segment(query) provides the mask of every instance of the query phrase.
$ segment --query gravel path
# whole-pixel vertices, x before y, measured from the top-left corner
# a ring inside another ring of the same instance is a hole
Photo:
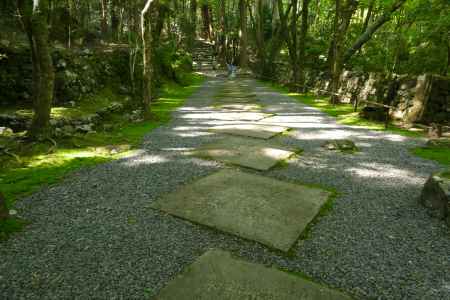
[[[317,222],[307,239],[294,246],[293,255],[286,256],[253,242],[196,225],[153,210],[148,206],[156,199],[180,186],[212,173],[225,166],[185,155],[185,151],[219,138],[205,129],[222,122],[215,120],[209,105],[216,90],[224,82],[212,78],[176,112],[171,123],[152,132],[146,137],[141,150],[135,156],[75,172],[60,184],[43,190],[21,201],[18,205],[19,213],[33,223],[23,233],[0,245],[0,298],[5,299],[118,299],[147,298],[155,295],[167,282],[208,249],[219,248],[231,252],[248,260],[306,274],[319,282],[344,290],[358,298],[403,299],[450,299],[450,234],[444,223],[429,217],[416,200],[429,173],[439,170],[439,165],[410,155],[407,149],[425,143],[419,140],[352,127],[336,125],[335,121],[312,108],[295,103],[292,99],[271,91],[250,80],[240,81],[251,86],[265,105],[263,110],[277,114],[276,123],[295,128],[290,134],[276,138],[281,143],[298,146],[305,150],[302,156],[291,161],[287,167],[275,169],[262,174],[283,180],[317,184],[337,189],[340,193],[330,213]],[[333,137],[353,139],[362,151],[354,155],[331,152],[320,147],[324,141]]]

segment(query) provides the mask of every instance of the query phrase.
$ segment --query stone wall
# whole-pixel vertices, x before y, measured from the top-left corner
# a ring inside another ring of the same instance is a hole
[[[375,102],[395,107],[390,110],[391,117],[409,123],[419,122],[428,124],[433,122],[446,124],[450,124],[450,79],[436,75],[423,75],[419,76],[399,75],[388,76],[380,73],[371,73],[367,74],[358,72],[346,71],[341,74],[339,94],[342,102],[347,103],[353,103],[357,100],[362,105],[372,106],[364,101]],[[329,80],[323,73],[316,76],[309,76],[309,85],[314,93],[320,95],[324,95],[328,93]]]
[[[76,49],[70,50],[56,46],[52,53],[53,62],[55,71],[55,91],[54,104],[61,104],[71,102],[76,102],[89,94],[96,92],[113,80],[120,83],[124,86],[129,86],[128,71],[129,58],[127,49],[114,49],[110,51],[83,49],[84,50]],[[11,46],[5,41],[0,41],[0,91],[0,105],[5,106],[20,106],[24,104],[30,104],[32,101],[32,68],[29,48],[25,46]]]

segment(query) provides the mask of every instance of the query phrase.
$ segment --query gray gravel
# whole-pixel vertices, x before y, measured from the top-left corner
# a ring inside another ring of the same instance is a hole
[[[219,124],[209,108],[214,92],[223,82],[212,78],[175,114],[171,123],[152,132],[146,137],[140,152],[134,156],[76,172],[58,185],[44,189],[18,203],[18,212],[32,223],[25,231],[0,246],[0,299],[57,299],[72,298],[127,299],[152,297],[172,278],[208,249],[217,248],[229,251],[248,260],[306,274],[316,281],[344,290],[358,298],[403,299],[450,299],[450,234],[443,222],[430,218],[417,202],[421,188],[429,174],[439,169],[439,165],[410,155],[408,148],[422,145],[425,141],[335,124],[334,120],[313,109],[294,103],[292,99],[270,91],[250,80],[240,81],[254,87],[265,106],[264,111],[277,113],[280,124],[296,128],[288,135],[275,138],[282,143],[299,146],[305,150],[302,156],[291,161],[288,166],[262,173],[278,179],[317,184],[336,189],[340,194],[330,212],[313,226],[308,238],[295,245],[291,254],[287,256],[256,243],[190,223],[150,209],[149,205],[161,196],[185,184],[223,168],[221,164],[189,157],[184,151],[219,138],[205,130],[212,124]],[[325,150],[319,146],[332,136],[353,139],[362,151],[354,155],[341,154]],[[193,113],[205,119],[191,118]]]

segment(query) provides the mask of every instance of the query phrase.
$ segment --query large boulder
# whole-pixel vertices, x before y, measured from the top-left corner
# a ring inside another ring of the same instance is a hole
[[[337,150],[344,152],[354,152],[358,151],[358,149],[356,145],[353,141],[349,140],[331,140],[326,142],[321,146],[324,148],[328,150],[334,151]]]
[[[427,208],[429,214],[433,217],[446,220],[448,225],[450,226],[450,218],[449,214],[450,208],[450,171],[440,172],[441,173],[434,174],[429,178],[425,184],[421,194],[420,199],[421,204]]]
[[[370,120],[383,122],[386,121],[387,114],[389,109],[384,107],[378,107],[366,106],[361,110],[360,115],[363,118]]]

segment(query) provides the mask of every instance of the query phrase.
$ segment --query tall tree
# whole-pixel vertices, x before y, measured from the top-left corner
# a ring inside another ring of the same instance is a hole
[[[306,69],[305,71],[306,59],[305,55],[306,49],[306,43],[308,30],[308,26],[309,8],[310,0],[302,0],[302,12],[301,14],[302,18],[300,34],[299,39],[299,52],[298,56],[299,62],[299,69],[300,69],[298,81],[299,90],[306,91],[305,81],[305,77]]]
[[[339,99],[337,94],[339,89],[339,79],[343,69],[343,50],[345,38],[352,17],[357,8],[358,4],[358,0],[335,0],[335,15],[333,27],[334,29],[333,37],[331,45],[331,51],[328,59],[331,69],[331,95],[330,102],[334,104],[338,103]]]
[[[30,137],[39,139],[50,135],[50,128],[49,123],[52,103],[53,99],[54,81],[55,76],[49,46],[49,36],[47,20],[49,3],[48,0],[34,0],[32,3],[26,0],[18,0],[19,17],[28,38],[31,50],[33,72],[32,76],[33,80],[33,102],[34,112],[31,127],[29,133]]]
[[[247,20],[247,0],[239,0],[240,23],[240,57],[240,67],[243,68],[247,68],[248,66],[248,52],[247,54],[248,48],[248,41]]]
[[[141,12],[141,33],[143,48],[143,94],[142,105],[143,115],[145,119],[149,119],[151,115],[152,87],[152,75],[153,71],[152,66],[152,23],[150,19],[151,9],[152,4],[156,0],[147,0],[146,4]]]

